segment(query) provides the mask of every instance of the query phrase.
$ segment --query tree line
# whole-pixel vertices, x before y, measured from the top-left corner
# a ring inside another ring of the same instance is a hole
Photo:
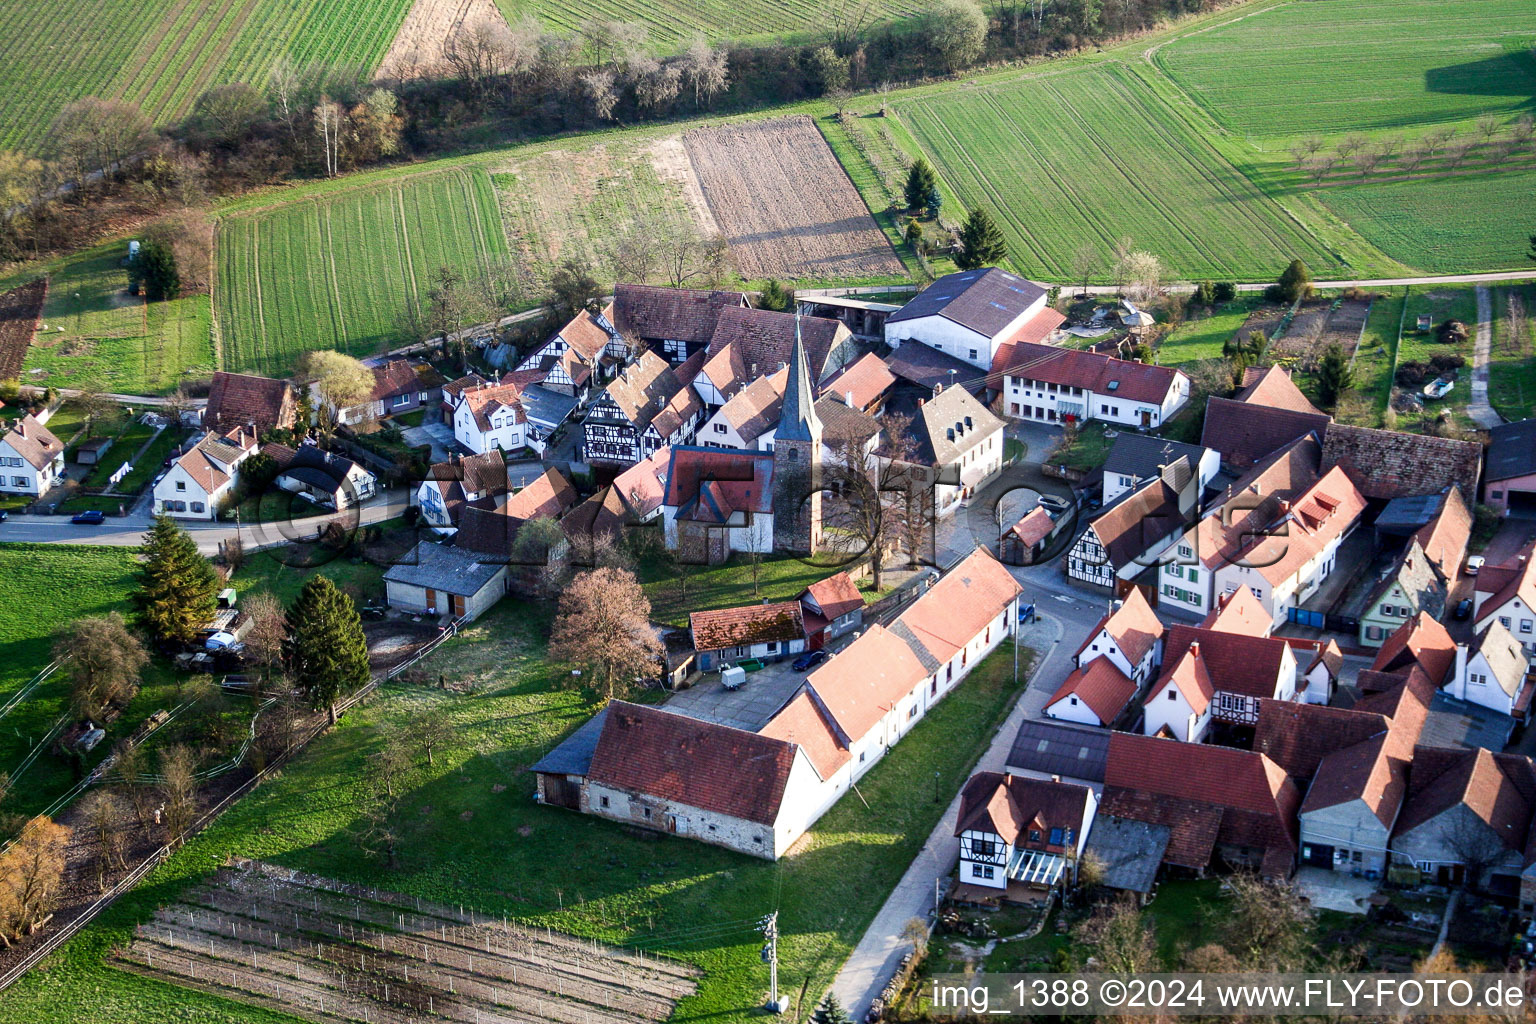
[[[210,198],[298,177],[333,176],[370,165],[483,144],[491,136],[500,144],[595,127],[692,115],[707,110],[735,112],[823,96],[838,100],[858,92],[955,73],[982,63],[1019,59],[1083,47],[1122,33],[1144,29],[1168,16],[1216,7],[1219,0],[1016,0],[987,13],[973,0],[932,0],[916,17],[880,22],[873,0],[834,0],[827,10],[825,39],[807,44],[713,44],[699,35],[677,54],[659,56],[642,23],[595,18],[574,32],[552,32],[529,18],[518,22],[482,21],[460,25],[444,43],[440,60],[406,62],[378,80],[363,67],[278,62],[263,83],[222,83],[201,93],[182,122],[157,130],[133,103],[88,96],[63,108],[38,153],[0,151],[0,258],[21,259],[76,245],[99,228],[102,218],[91,209],[107,199],[139,212],[198,207]]]

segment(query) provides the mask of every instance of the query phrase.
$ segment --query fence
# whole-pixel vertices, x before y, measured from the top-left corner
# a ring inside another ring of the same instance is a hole
[[[81,930],[117,899],[132,888],[179,846],[194,837],[237,801],[281,768],[289,760],[328,728],[328,723],[323,721],[272,760],[259,772],[228,794],[194,821],[184,836],[157,849],[127,875],[85,908],[79,915],[50,934],[18,962],[0,976],[0,992],[11,986],[26,973]],[[464,618],[452,620],[443,633],[423,647],[407,661],[372,679],[357,691],[333,706],[338,717],[355,706],[380,685],[414,665],[451,637],[456,636]],[[71,799],[85,788],[83,784],[69,795]]]

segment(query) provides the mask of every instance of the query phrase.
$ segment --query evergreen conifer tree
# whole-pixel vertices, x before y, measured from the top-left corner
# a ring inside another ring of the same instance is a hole
[[[835,996],[829,993],[818,1007],[811,1019],[814,1024],[851,1024],[852,1019]]]
[[[920,157],[910,167],[904,188],[904,196],[908,209],[918,209],[926,205],[930,192],[935,189],[937,182],[936,175],[926,160]]]
[[[961,231],[962,250],[955,262],[963,269],[972,269],[996,265],[1006,260],[1008,253],[1006,242],[998,226],[984,209],[978,207],[971,211]]]
[[[215,612],[215,596],[219,588],[219,580],[208,560],[200,554],[191,536],[168,516],[161,514],[144,539],[146,557],[140,572],[140,584],[135,596],[145,624],[153,636],[163,642],[181,644],[189,643]]]
[[[332,724],[336,722],[335,703],[338,698],[366,684],[369,678],[367,647],[359,616],[351,598],[339,590],[328,577],[317,575],[310,578],[286,616],[287,634],[284,651],[291,678],[298,689],[306,695],[314,708],[328,710]]]

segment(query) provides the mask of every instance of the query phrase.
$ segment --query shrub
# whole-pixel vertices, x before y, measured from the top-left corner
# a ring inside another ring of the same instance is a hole
[[[1209,307],[1216,303],[1216,285],[1209,280],[1198,283],[1194,293],[1193,300],[1196,304]]]
[[[1277,284],[1272,284],[1264,288],[1263,297],[1266,302],[1274,303],[1278,304],[1286,302],[1281,286]]]
[[[1232,302],[1236,297],[1237,292],[1235,283],[1231,282],[1220,282],[1215,284],[1213,293],[1215,302],[1219,303]]]
[[[1292,261],[1280,277],[1278,284],[1281,300],[1289,303],[1308,296],[1312,290],[1312,275],[1304,262],[1298,259]]]

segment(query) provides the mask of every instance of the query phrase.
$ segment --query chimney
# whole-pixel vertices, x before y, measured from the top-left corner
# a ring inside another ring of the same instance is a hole
[[[16,420],[15,430],[18,435],[24,438],[27,436],[25,417]]]
[[[1053,783],[1058,783],[1062,782],[1060,774],[1052,774],[1050,777],[1050,781]]]
[[[1459,642],[1456,647],[1454,674],[1452,678],[1452,695],[1460,699],[1465,699],[1466,672],[1468,657],[1468,645]]]
[[[921,408],[925,403],[924,399],[919,398],[917,402],[918,407]]]
[[[933,395],[936,397],[940,395],[943,390],[943,383],[939,383],[934,385],[933,391]]]
[[[1195,658],[1199,658],[1200,654],[1200,643],[1197,641],[1191,643],[1188,650],[1190,655]]]
[[[845,392],[845,404],[850,408],[854,407],[853,391],[849,390]]]
[[[1290,510],[1290,502],[1287,500],[1281,500],[1279,503],[1279,510],[1282,515],[1288,514]]]

